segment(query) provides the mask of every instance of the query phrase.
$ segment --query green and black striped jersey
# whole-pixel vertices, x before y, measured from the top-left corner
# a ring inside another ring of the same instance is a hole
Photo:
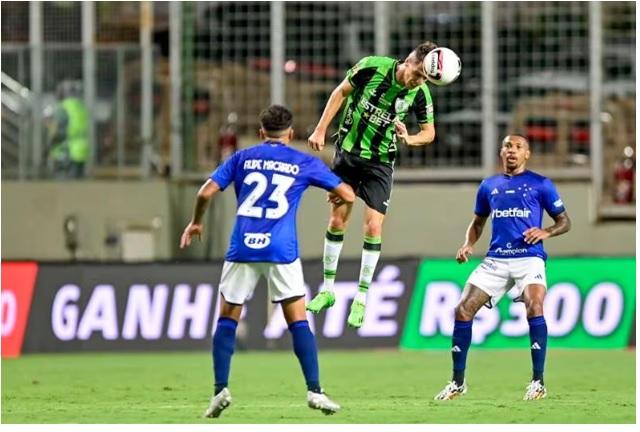
[[[369,160],[392,164],[397,150],[394,122],[396,118],[403,121],[411,110],[415,113],[418,123],[434,123],[433,108],[430,92],[426,84],[412,89],[405,88],[396,80],[396,69],[399,62],[391,58],[378,56],[370,56],[362,59],[347,72],[347,79],[355,89],[349,96],[341,117],[337,145],[343,150]]]

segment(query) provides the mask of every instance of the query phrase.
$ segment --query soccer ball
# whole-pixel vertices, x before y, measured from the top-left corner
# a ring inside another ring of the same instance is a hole
[[[448,48],[440,47],[431,51],[425,56],[423,64],[427,79],[432,83],[439,86],[447,85],[455,81],[461,73],[461,60],[455,52]]]

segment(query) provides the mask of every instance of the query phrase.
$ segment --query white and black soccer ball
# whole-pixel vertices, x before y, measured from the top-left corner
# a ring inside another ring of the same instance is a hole
[[[439,47],[431,51],[425,56],[423,64],[428,81],[436,85],[441,86],[447,85],[455,81],[461,73],[461,61],[457,54],[451,49],[443,47]]]

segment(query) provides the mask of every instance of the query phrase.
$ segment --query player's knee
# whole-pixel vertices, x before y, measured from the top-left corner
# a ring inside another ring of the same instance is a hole
[[[369,219],[365,221],[364,227],[365,235],[372,237],[380,237],[382,234],[382,222],[378,220],[374,219]]]
[[[461,321],[469,321],[473,319],[475,314],[472,308],[464,302],[460,302],[455,308],[455,319]]]
[[[346,228],[346,219],[340,215],[332,215],[329,222],[329,228],[333,230],[344,231]]]
[[[527,313],[527,317],[530,318],[540,316],[544,315],[543,314],[543,303],[542,301],[534,300],[536,301],[531,301],[526,304]]]

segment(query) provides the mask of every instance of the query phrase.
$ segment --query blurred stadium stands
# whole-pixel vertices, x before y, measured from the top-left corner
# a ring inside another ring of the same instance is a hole
[[[257,113],[272,101],[283,101],[294,110],[299,149],[317,121],[331,90],[340,82],[348,68],[364,55],[385,54],[402,59],[417,43],[429,39],[455,50],[462,59],[463,71],[459,80],[449,87],[430,87],[434,98],[437,136],[435,144],[422,148],[401,148],[395,178],[401,182],[449,182],[476,181],[496,170],[499,140],[508,131],[521,131],[530,136],[535,154],[531,167],[559,180],[577,181],[594,188],[594,208],[599,217],[635,218],[635,2],[296,2],[2,2],[2,178],[4,182],[46,179],[46,120],[55,102],[55,89],[61,81],[81,81],[91,114],[92,153],[88,179],[142,179],[170,177],[176,180],[199,180],[219,163],[229,146],[245,147],[256,142]],[[330,158],[330,148],[322,156]]]

